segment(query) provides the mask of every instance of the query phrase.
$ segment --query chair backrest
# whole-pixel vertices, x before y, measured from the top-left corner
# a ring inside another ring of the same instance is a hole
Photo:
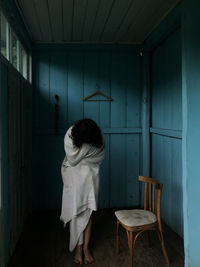
[[[157,217],[160,217],[161,198],[162,188],[162,184],[159,184],[156,179],[151,178],[142,176],[141,177],[140,175],[138,180],[143,182],[145,183],[144,194],[144,210],[149,210],[154,213],[155,213]]]

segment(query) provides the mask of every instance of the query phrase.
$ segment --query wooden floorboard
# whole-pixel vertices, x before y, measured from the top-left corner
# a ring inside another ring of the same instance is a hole
[[[68,226],[64,229],[62,224],[59,220],[59,212],[45,212],[43,213],[35,213],[31,215],[26,225],[23,233],[19,241],[13,256],[10,261],[9,267],[69,267],[78,266],[73,261],[73,253],[70,253],[68,249],[69,241],[69,235]],[[113,210],[100,210],[94,214],[94,219],[91,243],[92,252],[96,262],[92,264],[92,266],[99,267],[129,267],[129,256],[126,233],[121,228],[120,235],[120,253],[117,257],[115,253],[115,239],[116,223]],[[158,267],[167,266],[163,256],[159,241],[155,233],[153,231],[150,235],[151,247],[147,249],[144,237],[139,238],[137,241],[134,253],[133,264],[138,267]],[[170,267],[184,267],[183,248],[183,240],[166,226],[164,226],[166,245],[171,263]]]

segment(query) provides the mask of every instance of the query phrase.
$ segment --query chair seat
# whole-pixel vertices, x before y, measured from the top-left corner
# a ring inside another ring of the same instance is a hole
[[[118,220],[125,225],[130,227],[139,226],[155,223],[157,220],[157,219],[156,215],[152,212],[148,210],[136,209],[132,209],[134,210],[120,210],[115,212],[115,214]]]

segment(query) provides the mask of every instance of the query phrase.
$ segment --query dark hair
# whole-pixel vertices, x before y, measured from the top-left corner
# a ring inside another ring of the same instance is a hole
[[[95,122],[91,119],[84,119],[77,121],[73,126],[71,132],[72,139],[75,146],[80,148],[83,144],[89,144],[95,147],[100,148],[103,144],[101,131],[100,129]]]

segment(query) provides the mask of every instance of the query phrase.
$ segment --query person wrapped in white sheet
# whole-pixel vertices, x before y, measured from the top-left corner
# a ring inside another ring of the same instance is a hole
[[[100,129],[92,119],[82,119],[69,128],[64,139],[64,146],[66,155],[62,164],[61,170],[63,182],[63,193],[62,200],[61,219],[65,225],[70,221],[70,243],[69,248],[72,252],[77,245],[74,261],[79,264],[83,264],[83,253],[84,255],[84,264],[91,263],[94,261],[89,249],[89,244],[91,232],[92,220],[92,211],[97,211],[97,205],[99,182],[99,167],[104,157],[105,145],[104,139]]]

